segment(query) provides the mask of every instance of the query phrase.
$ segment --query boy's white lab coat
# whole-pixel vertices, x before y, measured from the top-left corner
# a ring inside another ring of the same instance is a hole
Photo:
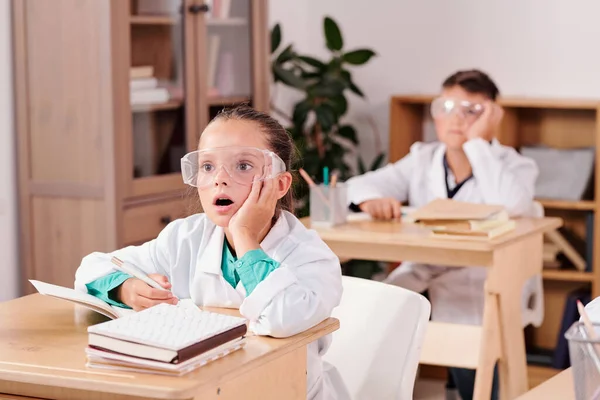
[[[464,183],[452,199],[460,201],[504,205],[512,216],[532,216],[534,209],[533,203],[535,182],[538,174],[538,168],[534,161],[520,155],[515,149],[501,145],[496,139],[490,143],[478,138],[467,142],[462,146],[472,166],[473,177]],[[388,197],[392,197],[402,202],[408,201],[410,207],[421,207],[436,198],[447,198],[446,180],[444,164],[445,145],[439,142],[427,143],[418,142],[411,146],[410,153],[399,161],[372,172],[348,180],[348,201],[357,205],[367,200]],[[484,267],[469,267],[461,268],[416,264],[407,260],[392,272],[386,281],[418,292],[428,291],[432,305],[432,321],[478,325],[482,323],[484,293],[483,287],[487,272]]]
[[[314,231],[307,230],[298,219],[289,212],[283,212],[261,244],[262,250],[281,265],[256,287],[248,297],[241,281],[235,289],[222,277],[221,264],[224,236],[223,229],[215,225],[202,213],[172,222],[153,240],[139,246],[130,246],[108,254],[96,252],[85,257],[76,273],[75,288],[87,293],[86,284],[115,271],[110,261],[113,255],[137,265],[147,273],[158,273],[168,277],[172,285],[172,292],[180,299],[191,298],[197,305],[233,308],[239,308],[242,315],[250,320],[250,329],[258,334],[285,337],[299,333],[319,323],[328,317],[340,301],[342,292],[341,271],[339,260]],[[329,335],[309,345],[307,357],[307,399],[345,399],[346,390],[336,369],[321,360],[321,356],[326,352],[331,342]]]

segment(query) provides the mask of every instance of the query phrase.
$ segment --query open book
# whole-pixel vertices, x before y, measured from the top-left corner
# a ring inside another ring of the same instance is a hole
[[[88,308],[112,319],[116,319],[135,312],[134,310],[111,306],[102,300],[87,293],[85,293],[69,288],[51,284],[35,280],[29,280],[40,294],[49,296],[73,302]]]

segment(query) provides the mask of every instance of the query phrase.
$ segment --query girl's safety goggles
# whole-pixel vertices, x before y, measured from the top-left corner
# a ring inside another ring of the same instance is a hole
[[[285,164],[281,158],[271,151],[252,147],[234,146],[208,149],[188,153],[181,160],[181,168],[184,183],[200,189],[212,186],[217,179],[222,180],[221,174],[226,173],[232,181],[240,185],[251,186],[254,180],[263,180],[274,177],[286,170]]]
[[[433,100],[431,104],[430,111],[433,118],[436,118],[448,116],[455,112],[464,117],[471,117],[475,118],[480,116],[483,112],[484,108],[482,104],[469,102],[469,101],[442,97],[438,97]]]

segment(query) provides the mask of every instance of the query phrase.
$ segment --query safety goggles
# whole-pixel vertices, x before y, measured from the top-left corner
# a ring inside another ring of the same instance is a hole
[[[184,183],[200,189],[210,187],[217,180],[223,171],[230,177],[231,181],[241,185],[251,186],[254,180],[263,180],[274,177],[286,170],[285,164],[281,158],[271,151],[252,147],[241,147],[234,146],[208,149],[188,153],[181,160],[181,168]]]
[[[465,118],[471,117],[472,118],[478,118],[482,113],[484,108],[482,104],[469,102],[469,101],[442,97],[438,97],[433,100],[431,104],[430,111],[433,118],[445,117],[451,115],[452,113],[456,113]]]

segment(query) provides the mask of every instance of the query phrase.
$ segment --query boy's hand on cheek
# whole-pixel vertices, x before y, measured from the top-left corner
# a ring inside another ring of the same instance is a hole
[[[258,249],[260,245],[261,236],[270,224],[274,213],[277,201],[277,189],[275,179],[267,179],[266,181],[254,181],[250,194],[238,211],[233,216],[230,220],[228,227],[231,234],[232,233],[235,249],[239,259],[248,251]]]
[[[469,140],[476,138],[481,138],[487,141],[491,141],[495,135],[496,130],[503,116],[504,112],[501,106],[494,102],[489,101],[484,104],[484,110],[482,114],[469,128],[466,135]]]

